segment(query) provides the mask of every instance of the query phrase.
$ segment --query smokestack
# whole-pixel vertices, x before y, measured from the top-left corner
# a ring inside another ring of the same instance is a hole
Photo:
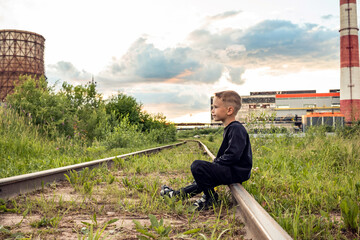
[[[345,115],[345,121],[347,122],[360,121],[360,82],[359,59],[358,27],[357,22],[357,9],[356,0],[340,0],[340,63],[341,67],[340,102],[340,112]]]

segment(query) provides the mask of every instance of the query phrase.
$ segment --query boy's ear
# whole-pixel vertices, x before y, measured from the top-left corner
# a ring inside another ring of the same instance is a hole
[[[234,107],[233,106],[229,106],[227,109],[227,115],[229,115],[229,116],[233,114],[234,112]]]

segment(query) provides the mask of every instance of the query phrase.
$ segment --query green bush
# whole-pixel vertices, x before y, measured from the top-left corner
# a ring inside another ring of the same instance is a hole
[[[157,143],[161,143],[172,142],[176,140],[176,129],[174,125],[170,125],[161,128],[155,129],[150,130],[149,134],[150,140]]]
[[[138,139],[150,139],[155,142],[159,143],[163,143],[175,140],[176,129],[173,125],[168,123],[163,115],[159,114],[154,116],[140,110],[142,105],[136,102],[135,98],[119,93],[106,101],[103,100],[101,94],[97,93],[95,84],[91,83],[84,86],[81,85],[73,86],[67,83],[63,84],[59,92],[55,92],[53,87],[49,87],[44,77],[37,80],[27,76],[22,76],[20,82],[24,83],[16,87],[14,93],[8,96],[7,101],[9,107],[13,109],[19,114],[28,118],[34,125],[39,126],[39,131],[54,139],[61,136],[81,141],[85,144],[91,144],[95,140],[109,140],[108,146],[125,146],[126,141],[128,146],[133,141],[135,145],[141,144],[135,141],[146,142]],[[130,129],[124,130],[124,124]],[[117,138],[120,142],[116,144],[114,142]],[[148,134],[152,136],[149,138],[144,136]],[[139,131],[143,132],[144,134],[137,133]],[[132,137],[125,137],[128,135]]]
[[[96,92],[94,84],[75,87],[64,82],[61,89],[57,94],[52,87],[49,87],[44,77],[37,80],[27,76],[22,76],[20,80],[22,84],[16,87],[14,93],[8,96],[6,100],[10,108],[14,109],[21,115],[28,117],[35,125],[40,126],[40,131],[46,134],[50,137],[54,138],[61,136],[80,139],[86,142],[91,142],[96,138],[100,138],[104,135],[103,128],[107,121],[107,117],[105,113],[105,106],[100,95]]]
[[[104,142],[104,143],[109,149],[114,148],[123,148],[131,146],[141,146],[148,142],[148,137],[139,130],[137,125],[131,125],[128,117],[123,117],[125,118],[121,119],[118,125],[114,127],[113,131],[107,136]]]
[[[138,150],[144,146],[150,146],[176,141],[176,130],[173,124],[169,124],[161,114],[153,115],[141,111],[141,105],[136,103],[135,99],[120,93],[109,101],[103,100],[101,94],[97,93],[95,84],[73,86],[64,82],[59,92],[54,92],[54,87],[49,87],[44,77],[37,80],[27,76],[22,76],[20,80],[23,84],[16,87],[14,93],[8,96],[5,104],[0,107],[0,177],[5,177],[73,164],[88,161],[104,155],[124,153],[130,151]],[[123,104],[128,106],[122,109]]]
[[[113,117],[116,121],[120,121],[125,117],[127,117],[129,122],[132,124],[140,124],[142,117],[141,108],[142,106],[136,102],[136,99],[131,96],[128,96],[122,93],[118,93],[118,94],[113,96],[108,100],[106,102],[106,112],[108,115],[112,115]]]

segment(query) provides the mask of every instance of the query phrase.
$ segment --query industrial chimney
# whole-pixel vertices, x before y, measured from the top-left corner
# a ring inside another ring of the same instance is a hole
[[[359,60],[358,26],[357,23],[357,11],[356,0],[340,0],[340,63],[341,67],[340,102],[340,110],[342,114],[344,114],[346,122],[350,123],[354,121],[360,121],[360,83]]]

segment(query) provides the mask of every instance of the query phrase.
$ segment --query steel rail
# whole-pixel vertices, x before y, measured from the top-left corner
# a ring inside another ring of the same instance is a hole
[[[65,178],[65,174],[73,170],[79,171],[85,168],[94,168],[104,164],[110,166],[115,158],[120,158],[125,159],[134,156],[147,155],[156,153],[162,150],[172,148],[186,143],[187,142],[197,142],[204,150],[213,160],[215,157],[207,147],[200,140],[188,140],[178,143],[144,150],[135,152],[88,162],[38,172],[0,179],[0,198],[7,199],[39,189],[41,189],[45,184],[66,179]],[[253,239],[285,240],[292,239],[288,234],[261,206],[243,187],[241,184],[231,184],[229,187],[236,201],[241,212],[241,216]]]
[[[68,166],[52,169],[42,171],[33,173],[26,174],[5,178],[0,179],[0,198],[7,199],[36,190],[41,189],[45,184],[66,179],[64,174],[65,174],[73,170],[79,171],[85,168],[94,168],[104,164],[110,166],[115,158],[120,158],[125,159],[134,156],[153,154],[158,152],[162,150],[171,148],[187,143],[184,141],[179,143],[148,149],[134,152],[113,157],[106,158]]]
[[[292,239],[290,235],[269,215],[266,211],[245,189],[241,184],[238,183],[229,185],[231,191],[233,196],[237,202],[239,208],[241,212],[241,216],[253,239],[266,240],[264,239],[275,240],[288,240]],[[213,159],[216,158],[207,147],[201,141],[197,141],[207,154]]]

